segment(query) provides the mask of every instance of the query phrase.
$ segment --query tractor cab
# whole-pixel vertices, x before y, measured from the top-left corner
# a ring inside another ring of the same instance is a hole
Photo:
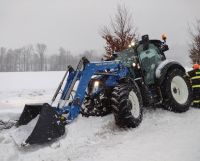
[[[160,63],[166,59],[164,52],[168,50],[168,45],[166,45],[166,35],[163,39],[163,42],[159,40],[149,40],[149,39],[148,35],[144,35],[143,37],[142,35],[142,40],[138,42],[135,46],[133,46],[123,51],[115,53],[115,60],[120,60],[127,67],[128,67],[132,77],[137,78],[142,76],[145,82],[145,84],[150,85],[155,84],[155,73],[156,69]]]
[[[143,35],[142,40],[137,43],[129,48],[123,51],[116,53],[115,54],[116,59],[114,60],[120,60],[129,70],[130,77],[134,79],[139,84],[140,88],[142,88],[145,94],[144,98],[147,99],[146,104],[154,104],[161,101],[162,97],[160,94],[158,86],[158,80],[156,76],[156,70],[157,70],[159,65],[160,65],[166,61],[166,58],[164,52],[168,50],[168,46],[166,43],[166,35],[162,36],[163,40],[164,41],[156,40],[149,40],[149,36],[147,35]]]
[[[135,49],[138,56],[138,58],[142,71],[141,70],[143,77],[144,75],[144,80],[147,85],[155,84],[155,73],[156,69],[160,63],[166,59],[165,54],[164,56],[164,51],[168,50],[168,46],[164,43],[166,42],[162,42],[159,40],[149,40],[149,39],[148,35],[144,35],[143,37],[142,35],[142,40],[140,41],[138,46]]]

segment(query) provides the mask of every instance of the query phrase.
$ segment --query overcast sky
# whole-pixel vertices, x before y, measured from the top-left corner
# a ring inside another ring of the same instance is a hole
[[[34,44],[38,42],[47,44],[48,48],[48,53],[53,53],[57,51],[60,46],[62,46],[66,49],[70,50],[75,53],[79,53],[84,50],[93,49],[103,52],[103,46],[104,42],[100,36],[99,32],[102,26],[109,24],[110,18],[116,12],[117,4],[125,4],[130,11],[132,12],[134,20],[140,34],[149,34],[151,38],[160,38],[161,33],[167,33],[168,37],[168,42],[173,52],[181,52],[180,48],[187,48],[187,43],[189,42],[188,27],[188,23],[194,23],[196,19],[200,19],[200,0],[0,0],[0,46],[15,48],[30,44]]]

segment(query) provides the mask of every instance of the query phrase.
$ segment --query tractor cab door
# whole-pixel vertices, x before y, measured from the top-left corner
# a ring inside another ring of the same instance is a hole
[[[137,51],[139,59],[142,72],[144,76],[144,80],[147,85],[155,84],[155,72],[157,67],[162,60],[162,54],[161,56],[160,51],[157,46],[156,47],[153,43],[149,43],[149,44],[148,48],[144,48],[144,45],[142,44],[138,46]]]

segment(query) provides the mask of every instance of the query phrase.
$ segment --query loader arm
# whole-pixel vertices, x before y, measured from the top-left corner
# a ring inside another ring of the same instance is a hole
[[[127,75],[128,69],[122,65],[120,61],[105,61],[101,62],[93,62],[85,64],[83,70],[79,70],[73,71],[69,73],[64,89],[63,94],[62,94],[59,102],[61,103],[62,102],[57,109],[59,114],[68,114],[66,118],[67,122],[68,123],[74,120],[78,115],[83,102],[85,97],[85,92],[89,82],[90,81],[92,76],[97,74],[104,73],[105,70],[109,70],[112,71],[112,77],[116,78],[116,80],[120,80],[119,79],[124,77]],[[73,99],[68,105],[65,105],[67,100],[70,98],[67,95],[71,94],[71,90],[74,86],[74,82],[76,82],[79,81],[77,87],[74,98]]]

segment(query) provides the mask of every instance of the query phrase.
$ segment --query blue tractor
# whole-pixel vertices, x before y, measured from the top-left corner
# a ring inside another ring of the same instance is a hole
[[[148,35],[144,35],[141,40],[134,45],[123,51],[113,54],[110,60],[95,62],[89,62],[87,58],[83,57],[75,70],[70,65],[52,99],[52,103],[56,100],[58,93],[62,91],[60,99],[55,107],[47,103],[39,104],[26,105],[17,123],[17,126],[26,125],[39,114],[39,118],[30,136],[26,139],[25,144],[41,144],[62,136],[65,132],[65,126],[73,121],[81,113],[85,116],[102,116],[109,113],[113,113],[117,125],[121,127],[135,128],[141,123],[143,116],[143,108],[151,106],[161,106],[169,110],[176,112],[184,112],[188,110],[192,99],[192,92],[189,80],[186,75],[186,71],[182,65],[175,61],[166,59],[164,52],[168,50],[168,46],[166,44],[166,37],[163,37],[163,41],[157,40],[149,40]],[[62,87],[65,80],[66,80],[64,87]]]

